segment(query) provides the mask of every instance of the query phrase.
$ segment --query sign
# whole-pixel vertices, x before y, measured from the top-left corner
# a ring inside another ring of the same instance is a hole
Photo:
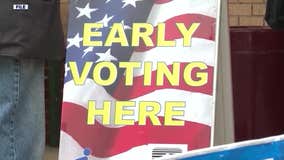
[[[13,4],[13,10],[28,10],[29,6],[28,4]]]
[[[210,146],[212,142],[212,135],[214,131],[215,71],[216,65],[218,32],[217,19],[219,0],[95,0],[91,1],[83,0],[70,0],[67,54],[65,68],[65,74],[64,93],[62,111],[60,151],[59,159],[64,160],[97,159],[121,160],[130,159],[137,159],[137,155],[142,159],[147,160],[180,153]]]
[[[280,160],[284,159],[284,136],[275,136],[277,137],[273,137],[257,140],[249,141],[238,143],[227,145],[216,147],[210,149],[206,149],[198,151],[194,151],[194,152],[179,156],[173,157],[164,158],[164,159],[171,160],[226,160],[230,159],[243,160]]]

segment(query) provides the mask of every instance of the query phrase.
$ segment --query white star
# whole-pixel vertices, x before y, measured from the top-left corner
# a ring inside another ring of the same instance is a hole
[[[88,54],[89,52],[93,51],[93,48],[95,47],[89,47],[84,50],[84,54],[83,54],[82,58]]]
[[[104,27],[108,27],[108,24],[113,17],[114,16],[108,17],[108,15],[106,14],[103,19],[95,23],[102,23]]]
[[[65,78],[70,70],[69,66],[68,68],[68,63],[65,63]]]
[[[131,29],[132,29],[130,26],[126,25],[125,24],[123,19],[121,22],[122,26],[123,24],[124,30]]]
[[[111,49],[109,49],[104,53],[96,53],[99,57],[99,59],[95,62],[109,61],[107,62],[113,61],[117,61],[117,58],[111,55]]]
[[[86,8],[82,8],[76,7],[76,8],[79,12],[79,13],[76,18],[83,17],[81,16],[85,16],[90,19],[91,19],[91,13],[99,9],[95,8],[91,9],[90,7],[90,4],[89,3],[84,7]]]
[[[131,5],[136,8],[136,2],[139,1],[144,1],[142,0],[124,0],[122,1],[124,4],[122,8],[126,7],[127,5]]]
[[[80,37],[79,38],[79,33],[77,33],[75,37],[71,38],[68,38],[67,40],[69,43],[67,47],[68,48],[74,46],[76,46],[78,49],[80,46],[80,42],[84,39]]]

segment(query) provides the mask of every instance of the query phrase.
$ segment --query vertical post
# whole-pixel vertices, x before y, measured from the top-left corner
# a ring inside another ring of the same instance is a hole
[[[47,61],[47,74],[48,78],[46,83],[47,91],[48,91],[46,96],[47,100],[46,109],[47,113],[46,114],[47,128],[46,126],[47,136],[47,144],[51,146],[58,146],[59,142],[60,126],[61,104],[62,100],[62,79],[63,75],[61,71],[62,71],[63,66],[62,65],[63,61],[49,60],[51,61]]]
[[[214,145],[219,145],[234,142],[234,132],[233,109],[232,89],[231,68],[231,63],[229,31],[228,21],[227,4],[229,2],[221,0],[221,8],[219,25],[220,25],[219,29],[218,50],[218,65],[217,72],[218,70],[217,76],[218,82],[217,80],[216,93],[215,124],[214,131]]]

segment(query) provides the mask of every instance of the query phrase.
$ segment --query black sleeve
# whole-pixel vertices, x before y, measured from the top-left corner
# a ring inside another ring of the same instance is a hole
[[[266,10],[265,19],[269,26],[270,26],[274,29],[284,29],[284,0],[267,0],[267,5]]]
[[[0,3],[0,55],[12,56],[17,57],[37,58],[50,59],[63,59],[64,46],[62,30],[60,21],[59,6],[60,3],[59,0],[1,0]]]

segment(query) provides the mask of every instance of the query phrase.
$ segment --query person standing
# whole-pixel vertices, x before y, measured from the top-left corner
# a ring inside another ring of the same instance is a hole
[[[267,0],[266,8],[265,19],[268,25],[273,29],[284,29],[284,1],[282,0]]]
[[[64,45],[59,13],[59,0],[1,0],[0,5],[0,158],[4,160],[39,160],[43,158],[45,142],[44,90],[44,60],[48,59],[55,60],[59,60],[64,58]]]

